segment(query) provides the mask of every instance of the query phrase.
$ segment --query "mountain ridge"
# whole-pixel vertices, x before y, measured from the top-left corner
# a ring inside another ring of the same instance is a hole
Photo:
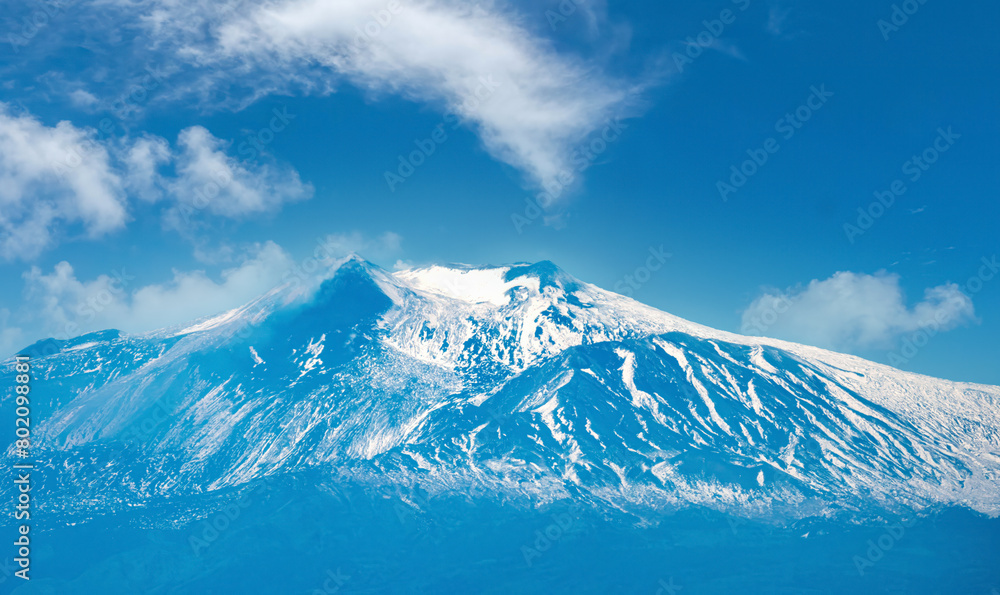
[[[362,476],[380,473],[435,490],[474,486],[533,500],[582,498],[619,509],[660,511],[698,504],[749,516],[849,514],[869,516],[955,503],[994,516],[1000,513],[1000,388],[924,378],[846,355],[770,339],[743,337],[695,324],[576,280],[550,262],[499,267],[428,267],[391,273],[351,256],[314,281],[284,284],[240,308],[167,329],[133,336],[107,331],[70,340],[63,351],[35,360],[42,381],[40,402],[36,447],[60,482],[102,500],[134,503],[243,485],[272,475],[313,468],[354,469]],[[132,458],[116,457],[110,445],[124,445]],[[56,505],[72,512],[75,504],[65,500]]]

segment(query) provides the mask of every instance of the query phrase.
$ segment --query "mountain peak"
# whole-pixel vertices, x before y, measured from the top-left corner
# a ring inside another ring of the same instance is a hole
[[[470,303],[487,303],[502,307],[510,302],[510,292],[517,288],[524,288],[536,293],[541,293],[547,288],[557,288],[569,293],[580,288],[581,284],[549,260],[533,263],[518,263],[502,266],[439,265],[397,272],[394,276],[400,280],[417,289]]]
[[[551,261],[544,260],[531,264],[517,264],[509,268],[503,277],[507,282],[522,277],[531,277],[539,279],[541,289],[552,287],[563,289],[568,293],[575,291],[579,288],[579,282]]]

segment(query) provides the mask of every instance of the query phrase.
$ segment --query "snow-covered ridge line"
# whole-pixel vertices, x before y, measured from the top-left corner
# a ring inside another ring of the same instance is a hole
[[[532,492],[568,493],[570,488],[622,508],[714,502],[720,507],[794,514],[800,501],[818,502],[837,509],[881,511],[952,503],[1000,515],[1000,388],[949,382],[903,372],[851,356],[770,339],[740,336],[698,325],[573,278],[548,262],[497,267],[431,267],[390,273],[352,257],[313,282],[291,281],[243,307],[174,328],[132,337],[113,333],[81,338],[42,362],[54,404],[38,410],[40,448],[53,455],[53,465],[70,467],[73,488],[128,502],[201,485],[216,490],[288,470],[362,465],[424,481],[458,475],[479,478],[483,485],[533,485]],[[86,455],[87,465],[72,458],[89,449],[121,442],[134,444],[148,461]]]

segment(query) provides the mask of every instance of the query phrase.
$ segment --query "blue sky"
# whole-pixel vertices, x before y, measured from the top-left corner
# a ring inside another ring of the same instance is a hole
[[[493,264],[550,259],[575,276],[708,326],[822,345],[928,375],[1000,385],[1000,276],[997,272],[998,74],[997,5],[987,3],[845,2],[823,6],[794,1],[457,3],[443,0],[330,2],[283,0],[265,10],[256,2],[80,2],[1,3],[0,111],[0,349],[7,354],[43,336],[71,335],[108,326],[137,332],[228,309],[265,290],[323,243],[334,251],[355,251],[387,268],[449,262]]]

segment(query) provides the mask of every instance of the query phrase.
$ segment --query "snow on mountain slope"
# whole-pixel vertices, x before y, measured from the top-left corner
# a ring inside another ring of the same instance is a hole
[[[694,324],[576,280],[548,262],[502,267],[434,267],[390,273],[351,257],[314,285],[295,283],[279,287],[246,306],[186,326],[130,337],[112,331],[37,345],[58,351],[36,359],[36,441],[52,506],[71,511],[81,503],[132,504],[240,485],[262,476],[309,468],[336,470],[366,480],[420,485],[431,491],[480,489],[541,500],[575,496],[618,508],[659,509],[698,504],[750,515],[877,514],[952,503],[1000,515],[1000,388],[948,382],[899,371],[858,358],[774,340],[738,336]]]

